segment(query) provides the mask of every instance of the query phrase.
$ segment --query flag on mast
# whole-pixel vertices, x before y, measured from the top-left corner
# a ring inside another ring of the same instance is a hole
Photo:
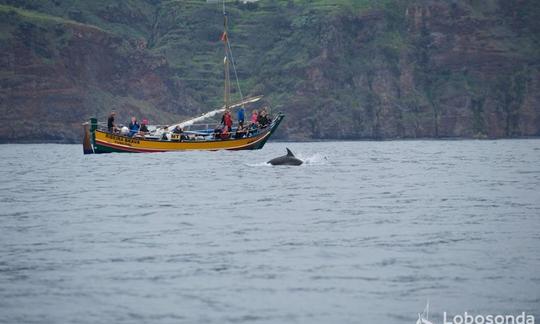
[[[226,31],[224,31],[221,36],[220,39],[220,41],[225,42],[229,41],[228,40],[228,36]]]

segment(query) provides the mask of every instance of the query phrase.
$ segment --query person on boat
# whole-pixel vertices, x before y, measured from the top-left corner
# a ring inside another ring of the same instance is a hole
[[[113,133],[117,131],[117,130],[116,126],[114,122],[116,113],[115,111],[112,111],[109,116],[108,119],[107,123],[108,131],[111,133]]]
[[[263,108],[263,109],[259,115],[257,121],[260,127],[262,128],[266,128],[270,123],[270,121],[266,111],[266,108]]]
[[[149,132],[148,128],[147,127],[148,121],[145,119],[142,120],[141,126],[139,130],[139,135],[143,136],[148,134]]]
[[[172,133],[178,135],[178,139],[180,140],[184,140],[189,138],[189,137],[185,135],[183,130],[182,129],[178,124],[173,130]]]
[[[182,134],[183,132],[183,131],[179,125],[177,125],[173,130],[172,132],[175,134]]]
[[[272,123],[272,119],[268,113],[267,108],[268,107],[264,107],[263,109],[265,117],[266,117],[267,126],[268,126]]]
[[[231,138],[230,137],[231,133],[229,132],[229,128],[226,126],[224,126],[223,129],[219,135],[219,138],[223,140]]]
[[[221,118],[221,122],[220,123],[222,127],[225,126],[225,120],[226,116],[229,112],[228,108],[227,110],[226,108]]]
[[[221,138],[221,134],[223,131],[223,127],[216,127],[214,130],[213,135],[214,139],[218,139]]]
[[[251,123],[248,130],[247,135],[247,137],[249,137],[256,134],[258,129],[258,127],[256,123]]]
[[[239,125],[237,129],[236,130],[235,134],[235,138],[239,139],[247,136],[247,130],[243,125]]]
[[[139,131],[140,127],[140,126],[137,121],[136,117],[132,117],[131,120],[130,124],[128,125],[129,131],[129,136],[131,137]]]
[[[230,136],[230,132],[232,128],[232,119],[231,114],[229,109],[226,109],[223,114],[221,119],[220,128],[216,128],[214,131],[214,138],[217,139],[228,139]]]
[[[238,125],[243,128],[245,119],[245,111],[244,107],[240,107],[240,109],[238,109],[237,113]]]
[[[254,110],[252,111],[251,120],[250,120],[252,124],[257,124],[258,118],[258,111],[256,110]]]
[[[162,141],[168,141],[169,139],[167,135],[168,131],[168,127],[166,126],[165,126],[162,133],[161,138]]]
[[[268,127],[272,122],[272,119],[270,115],[268,113],[267,108],[264,109],[267,122]]]
[[[224,127],[224,131],[226,132],[230,132],[232,129],[232,125],[233,123],[230,111],[226,109],[223,120]]]

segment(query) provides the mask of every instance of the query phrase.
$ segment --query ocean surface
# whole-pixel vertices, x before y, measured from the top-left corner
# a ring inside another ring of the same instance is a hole
[[[403,141],[369,142],[269,143],[263,150],[236,152],[186,152],[151,154],[116,154],[83,156],[81,145],[0,145],[0,323],[414,323],[429,299],[431,321],[442,324],[444,314],[519,314],[523,311],[540,319],[540,139],[484,141]],[[284,153],[287,146],[306,163],[299,167],[271,167],[264,162]]]

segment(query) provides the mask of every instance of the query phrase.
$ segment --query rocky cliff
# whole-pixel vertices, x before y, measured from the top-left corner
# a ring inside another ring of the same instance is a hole
[[[266,103],[288,115],[278,136],[285,139],[329,139],[447,137],[491,138],[540,135],[540,19],[540,3],[528,0],[400,1],[288,1],[265,0],[254,3],[230,2],[229,7],[233,47],[244,94],[266,94]],[[0,142],[42,141],[79,142],[80,123],[91,116],[104,117],[114,108],[125,121],[132,115],[148,118],[153,123],[168,123],[201,113],[220,104],[222,48],[219,42],[221,15],[219,6],[202,1],[117,0],[111,1],[62,1],[0,0],[0,85],[0,111],[5,121],[0,133]]]

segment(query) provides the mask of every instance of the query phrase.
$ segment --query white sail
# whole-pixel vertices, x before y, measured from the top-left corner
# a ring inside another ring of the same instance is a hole
[[[200,116],[184,121],[180,123],[168,126],[168,128],[171,132],[176,126],[180,126],[182,128],[189,126],[215,116],[216,115],[225,111],[225,107],[223,107],[218,109],[208,112]],[[258,96],[254,97],[250,97],[245,99],[228,107],[230,108],[234,108],[250,103],[256,102],[260,100],[263,96]]]
[[[181,128],[185,128],[186,126],[190,126],[198,122],[200,122],[213,117],[219,113],[220,113],[224,112],[225,108],[221,108],[209,112],[202,115],[198,117],[182,122],[178,124]],[[175,129],[173,128],[177,126],[175,125],[171,125],[172,129]]]

